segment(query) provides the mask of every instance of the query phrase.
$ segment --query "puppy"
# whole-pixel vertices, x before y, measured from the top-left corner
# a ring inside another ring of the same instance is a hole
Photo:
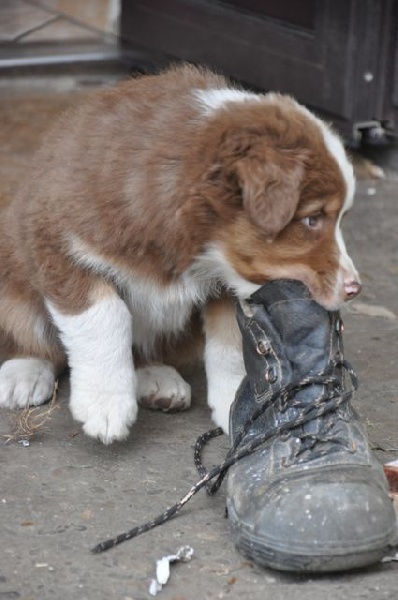
[[[204,356],[208,383],[208,399],[214,421],[227,431],[229,407],[244,373],[239,332],[236,325],[232,297],[246,298],[269,279],[292,278],[305,282],[316,300],[328,309],[335,309],[360,291],[359,277],[345,248],[340,227],[342,217],[352,206],[354,191],[353,171],[338,136],[324,123],[289,97],[273,93],[258,95],[229,85],[224,78],[203,69],[182,65],[155,76],[144,76],[95,93],[87,102],[58,121],[36,157],[18,196],[1,212],[0,223],[0,339],[3,364],[0,369],[0,406],[13,408],[41,404],[51,396],[56,376],[69,364],[71,383],[70,405],[73,417],[82,423],[85,432],[107,444],[126,438],[137,414],[137,402],[165,410],[186,409],[190,403],[190,388],[171,365],[170,354],[189,355],[188,346],[202,326],[205,334]]]

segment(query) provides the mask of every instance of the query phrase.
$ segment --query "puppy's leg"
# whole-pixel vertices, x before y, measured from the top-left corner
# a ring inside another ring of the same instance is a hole
[[[245,374],[242,350],[241,336],[235,315],[234,305],[232,299],[225,299],[210,302],[204,309],[204,317],[206,338],[205,353],[205,361],[208,390],[208,403],[212,411],[212,417],[216,424],[221,427],[227,434],[229,426],[229,410],[239,386]]]
[[[136,372],[137,380],[137,397],[140,404],[148,408],[161,410],[165,412],[172,411],[180,411],[188,409],[191,403],[191,391],[190,387],[173,367],[159,364],[138,368]]]
[[[126,438],[129,432],[129,428],[136,418],[137,406],[135,395],[135,375],[132,357],[132,326],[130,312],[125,304],[111,287],[103,288],[89,308],[78,314],[66,314],[58,309],[54,303],[47,302],[48,308],[60,332],[62,341],[67,351],[71,373],[71,395],[70,406],[73,417],[83,423],[83,429],[89,435],[100,439],[106,444]]]

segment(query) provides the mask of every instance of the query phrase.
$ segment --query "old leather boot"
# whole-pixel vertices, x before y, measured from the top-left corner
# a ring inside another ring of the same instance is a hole
[[[283,570],[320,572],[351,569],[378,562],[397,542],[396,519],[382,468],[371,453],[365,433],[350,403],[353,388],[346,381],[355,378],[351,368],[344,360],[341,340],[342,324],[339,314],[328,312],[311,299],[306,287],[298,281],[269,282],[238,308],[238,318],[242,334],[247,375],[238,391],[230,413],[231,452],[248,450],[248,454],[229,469],[227,489],[227,509],[237,547],[259,564]]]

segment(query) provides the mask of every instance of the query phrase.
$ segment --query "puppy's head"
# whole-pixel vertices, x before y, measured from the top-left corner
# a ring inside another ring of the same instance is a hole
[[[287,278],[301,280],[308,286],[313,297],[327,309],[336,309],[345,301],[355,296],[361,289],[359,276],[346,250],[341,231],[341,219],[352,206],[355,183],[352,169],[340,140],[326,125],[290,98],[272,94],[256,102],[229,103],[218,115],[218,123],[222,132],[218,149],[218,178],[223,178],[230,195],[230,201],[236,208],[233,218],[229,218],[220,229],[215,247],[225,261],[231,283],[239,295],[245,295],[269,279]]]

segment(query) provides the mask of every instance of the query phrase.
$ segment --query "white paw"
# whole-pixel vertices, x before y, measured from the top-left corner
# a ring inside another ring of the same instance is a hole
[[[140,404],[148,408],[161,410],[165,412],[172,411],[180,411],[188,409],[191,404],[191,388],[173,367],[162,365],[156,365],[142,368],[136,370],[137,380],[137,396]]]
[[[0,368],[0,406],[10,408],[23,408],[32,405],[40,405],[50,399],[54,391],[55,379],[54,366],[48,361],[35,358],[19,358],[6,361]]]
[[[131,425],[135,422],[137,415],[137,404],[132,393],[107,393],[103,391],[95,391],[91,388],[89,392],[84,392],[80,391],[72,392],[70,406],[73,418],[83,423],[83,429],[86,434],[92,437],[97,438],[105,444],[110,444],[115,441],[121,441],[128,437]]]

